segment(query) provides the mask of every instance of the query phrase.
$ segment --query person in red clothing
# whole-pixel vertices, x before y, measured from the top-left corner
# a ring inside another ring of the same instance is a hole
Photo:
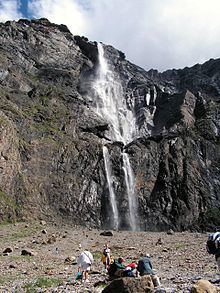
[[[125,268],[123,272],[123,276],[132,277],[138,276],[137,267],[137,266],[136,262],[132,261],[134,262],[129,263]]]

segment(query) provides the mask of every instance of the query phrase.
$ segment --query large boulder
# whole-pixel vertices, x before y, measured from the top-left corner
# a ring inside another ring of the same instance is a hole
[[[200,280],[192,287],[190,292],[193,293],[215,293],[219,292],[215,286],[211,284],[208,280],[202,280],[204,279]]]
[[[147,276],[147,275],[140,278],[128,278],[130,277],[124,278],[116,279],[111,282],[102,292],[105,293],[143,293],[154,292],[154,286],[150,276]]]

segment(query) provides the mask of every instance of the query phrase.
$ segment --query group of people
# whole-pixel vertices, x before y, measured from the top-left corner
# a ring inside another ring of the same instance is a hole
[[[141,259],[138,262],[134,261],[126,265],[125,264],[125,260],[121,257],[114,260],[112,256],[111,251],[107,243],[106,242],[102,253],[101,260],[104,266],[106,273],[108,273],[109,277],[136,277],[146,275],[150,275],[152,280],[155,287],[160,286],[160,282],[158,277],[154,273],[152,265],[149,254],[141,255]],[[90,269],[93,262],[93,258],[92,254],[88,250],[84,250],[80,255],[77,262],[79,267],[78,271],[80,274],[83,282],[88,282],[88,273]]]
[[[150,258],[150,255],[146,253],[145,255],[142,254],[140,259],[138,262],[134,261],[126,265],[124,264],[125,260],[121,257],[114,260],[112,256],[111,251],[108,244],[106,242],[102,253],[101,260],[104,265],[106,271],[110,277],[136,277],[146,275],[150,275],[155,287],[160,286],[159,278],[155,275]],[[83,281],[88,282],[88,273],[94,260],[93,259],[92,253],[85,249],[80,255],[77,262],[79,267],[79,273]],[[209,234],[208,239],[206,245],[208,253],[215,255],[215,257],[219,272],[220,272],[220,231],[215,233]]]

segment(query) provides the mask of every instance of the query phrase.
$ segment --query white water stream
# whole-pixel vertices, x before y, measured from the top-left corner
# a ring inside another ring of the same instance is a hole
[[[98,44],[99,60],[99,67],[98,76],[94,84],[97,112],[103,119],[107,121],[110,128],[109,133],[110,139],[113,141],[120,141],[125,145],[132,141],[136,133],[136,122],[134,113],[127,107],[119,77],[109,68],[107,61],[104,56],[104,50],[101,44]],[[134,231],[138,229],[137,220],[138,210],[138,206],[135,191],[135,181],[129,158],[127,153],[123,152],[122,156],[123,160],[123,168],[125,176],[126,189],[127,189],[128,204],[129,212],[128,210],[130,228]],[[119,215],[116,198],[112,182],[112,178],[111,159],[107,147],[103,145],[103,153],[110,198],[110,200],[113,216],[113,226],[117,229],[119,226]]]

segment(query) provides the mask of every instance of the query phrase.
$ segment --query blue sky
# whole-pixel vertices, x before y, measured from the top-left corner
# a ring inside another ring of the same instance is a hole
[[[22,14],[25,18],[28,18],[32,16],[28,14],[27,6],[28,2],[28,0],[21,0],[20,3],[21,7],[20,5],[20,9],[19,9]]]
[[[125,53],[128,59],[132,62],[147,69],[154,68],[161,71],[172,68],[180,68],[204,62],[212,58],[216,58],[220,57],[220,19],[219,15],[220,7],[220,0],[110,0],[0,0],[0,21],[15,20],[26,17],[31,18],[37,18],[46,17],[52,22],[59,24],[63,23],[67,25],[73,34],[86,36],[91,40],[101,41],[104,43],[112,45]]]

